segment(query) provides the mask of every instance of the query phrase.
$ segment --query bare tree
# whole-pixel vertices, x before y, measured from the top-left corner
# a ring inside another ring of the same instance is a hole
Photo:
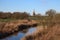
[[[48,21],[47,19],[48,26],[52,27],[54,24],[53,20],[55,16],[56,12],[55,10],[51,9],[47,11],[46,14],[47,16],[48,14],[48,19],[47,17]]]

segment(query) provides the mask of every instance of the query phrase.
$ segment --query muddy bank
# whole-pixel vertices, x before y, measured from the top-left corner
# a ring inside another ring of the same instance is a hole
[[[36,31],[32,34],[27,35],[20,40],[60,40],[60,25],[58,24],[48,29],[41,29],[41,31],[39,27],[39,30]]]
[[[16,20],[18,21],[13,21],[5,23],[5,22],[2,23],[1,21],[0,26],[0,38],[2,38],[9,35],[14,33],[15,32],[22,31],[31,27],[36,27],[37,26],[37,22],[33,20],[30,21],[26,20]]]

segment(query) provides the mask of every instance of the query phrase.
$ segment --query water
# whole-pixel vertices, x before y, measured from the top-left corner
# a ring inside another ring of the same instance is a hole
[[[26,34],[30,34],[34,32],[36,29],[37,28],[30,28]]]
[[[12,35],[3,39],[0,39],[1,40],[19,40],[25,36],[27,34],[29,34],[36,30],[36,28],[29,28],[27,32],[28,33],[19,32],[15,35]]]

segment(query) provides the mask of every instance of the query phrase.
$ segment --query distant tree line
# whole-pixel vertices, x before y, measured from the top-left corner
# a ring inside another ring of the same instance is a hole
[[[33,19],[42,20],[51,21],[58,20],[59,22],[60,18],[60,13],[57,13],[56,10],[52,9],[48,10],[44,13],[47,15],[42,15],[39,13],[36,14],[34,10],[33,13],[33,15],[28,14],[30,13],[24,12],[12,12],[14,13],[8,12],[0,12],[0,19],[11,19],[9,18],[14,19]]]
[[[30,15],[26,12],[12,12],[14,13],[8,12],[0,12],[0,19],[10,19],[8,18],[17,19],[28,19],[28,18]]]

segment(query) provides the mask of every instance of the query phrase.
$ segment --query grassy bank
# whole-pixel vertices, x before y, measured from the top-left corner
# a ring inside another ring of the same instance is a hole
[[[6,22],[18,20],[22,20],[20,19],[9,19],[11,18],[7,19],[1,19],[0,17],[0,22]]]
[[[31,21],[25,20],[15,20],[11,21],[11,20],[8,22],[0,22],[0,34],[2,34],[4,37],[4,35],[6,36],[8,35],[5,35],[6,34],[11,35],[9,34],[13,33],[20,31],[23,31],[31,27],[36,27],[37,25],[36,21],[32,20]],[[2,36],[0,36],[0,37],[1,37]]]
[[[60,25],[58,24],[56,24],[56,25],[47,29],[42,29],[38,28],[36,31],[31,34],[27,35],[20,40],[60,40]]]

